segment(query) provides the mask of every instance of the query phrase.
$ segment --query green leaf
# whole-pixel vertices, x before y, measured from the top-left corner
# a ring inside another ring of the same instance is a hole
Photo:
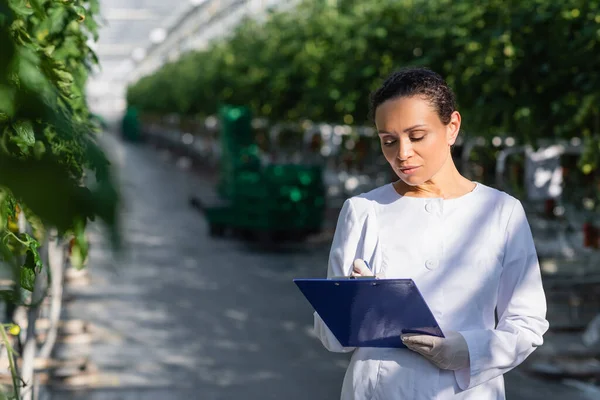
[[[46,1],[44,0],[28,0],[37,17],[41,19],[45,19],[46,15],[45,11],[42,4]]]
[[[85,20],[86,16],[86,11],[84,7],[74,5],[70,7],[70,9],[74,15],[75,14],[77,18],[77,22],[82,22]]]
[[[6,121],[14,116],[15,110],[15,99],[16,89],[12,87],[5,85],[0,85],[0,123],[6,122]]]
[[[74,237],[72,243],[70,257],[70,262],[73,267],[77,269],[82,269],[85,265],[88,253],[88,245],[87,240],[85,236],[85,225],[81,221],[77,221],[74,227]]]
[[[41,159],[46,153],[46,147],[44,143],[40,141],[36,141],[33,149],[34,155],[37,159]]]
[[[52,55],[56,48],[56,46],[52,45],[50,46],[48,46],[43,49],[44,53],[47,57],[52,57]]]
[[[34,289],[36,275],[34,270],[26,267],[25,266],[21,268],[20,269],[20,286],[25,289],[32,292]]]
[[[18,72],[19,78],[21,83],[34,92],[43,91],[48,84],[47,80],[40,69],[40,59],[32,50],[21,48],[17,56]]]
[[[34,289],[36,275],[40,273],[43,267],[40,255],[38,249],[40,245],[34,238],[27,234],[22,234],[25,240],[26,254],[25,264],[20,269],[20,279],[21,285],[25,290],[33,291]]]
[[[49,18],[45,21],[43,27],[46,27],[50,35],[61,35],[65,28],[65,26],[68,21],[68,12],[65,7],[51,8],[48,14]]]
[[[58,69],[53,69],[53,72],[58,79],[62,82],[69,83],[73,83],[74,79],[72,74],[64,70]]]
[[[11,125],[16,135],[11,138],[11,141],[15,143],[20,149],[23,153],[27,153],[31,147],[33,147],[35,143],[35,135],[33,127],[31,121],[26,120],[24,121],[18,121]]]
[[[42,271],[43,266],[38,249],[40,245],[36,239],[27,234],[21,234],[19,239],[25,249],[25,262],[19,269],[19,279],[21,287],[29,291],[33,291],[35,282],[36,275]]]
[[[9,5],[10,7],[16,15],[18,17],[25,17],[30,16],[34,14],[34,10],[31,6],[27,6],[28,2],[27,2],[23,0],[8,0]]]

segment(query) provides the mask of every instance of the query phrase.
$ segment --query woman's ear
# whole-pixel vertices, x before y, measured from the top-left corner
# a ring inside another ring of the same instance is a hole
[[[451,115],[450,121],[447,125],[447,141],[449,146],[451,146],[455,143],[460,130],[461,122],[461,117],[458,111],[454,111]]]

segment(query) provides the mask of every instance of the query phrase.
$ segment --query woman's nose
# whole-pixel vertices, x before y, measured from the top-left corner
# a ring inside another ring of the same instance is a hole
[[[407,160],[411,155],[412,157],[412,146],[410,142],[411,141],[404,140],[400,140],[399,142],[398,153],[397,158],[400,160]]]

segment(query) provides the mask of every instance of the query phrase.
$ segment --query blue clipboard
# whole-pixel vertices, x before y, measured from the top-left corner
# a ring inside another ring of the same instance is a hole
[[[294,282],[343,347],[361,347],[402,348],[406,347],[401,340],[401,333],[416,333],[444,337],[443,332],[413,280],[409,279],[343,279],[294,279]]]

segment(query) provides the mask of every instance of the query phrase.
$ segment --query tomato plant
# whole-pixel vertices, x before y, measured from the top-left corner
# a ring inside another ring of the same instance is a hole
[[[130,86],[127,100],[142,111],[156,114],[205,115],[214,114],[219,104],[224,102],[251,106],[254,115],[281,122],[304,119],[347,124],[370,124],[368,113],[368,95],[390,71],[403,66],[428,66],[445,76],[457,94],[460,108],[464,115],[464,129],[482,135],[510,134],[526,142],[539,137],[572,137],[588,132],[597,134],[600,127],[600,109],[598,105],[600,8],[600,0],[534,0],[520,1],[486,0],[474,3],[469,0],[386,0],[373,2],[353,0],[339,0],[335,2],[305,1],[293,10],[271,12],[264,21],[244,20],[229,37],[214,42],[205,50],[192,52]]]
[[[84,232],[87,221],[100,217],[112,229],[114,244],[118,244],[117,217],[118,194],[111,177],[108,160],[97,143],[98,128],[91,118],[84,94],[86,80],[91,67],[97,63],[97,58],[87,43],[90,38],[97,39],[97,26],[94,17],[99,11],[99,0],[0,0],[0,42],[2,46],[0,57],[0,228],[0,264],[13,267],[15,288],[0,293],[5,301],[26,305],[28,293],[34,290],[36,279],[45,267],[41,253],[49,228],[56,229],[59,235],[72,237],[77,259],[84,260],[87,247]],[[19,396],[19,390],[15,387],[14,396]]]

